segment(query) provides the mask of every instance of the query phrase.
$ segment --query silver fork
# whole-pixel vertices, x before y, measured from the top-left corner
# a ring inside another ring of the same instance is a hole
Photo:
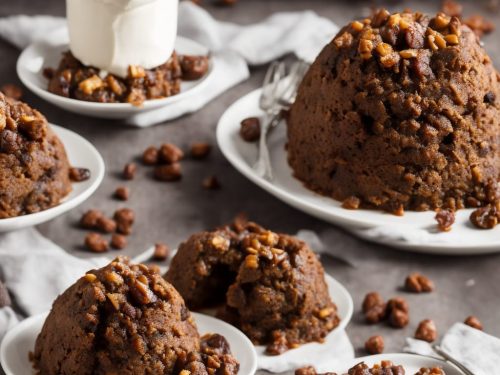
[[[266,74],[263,92],[259,103],[261,108],[266,111],[266,118],[261,130],[259,145],[259,156],[254,168],[255,172],[260,176],[269,180],[273,180],[273,175],[267,142],[267,138],[269,134],[282,120],[282,111],[290,108],[295,99],[298,87],[309,66],[306,62],[300,61],[293,64],[288,75],[283,79],[284,64],[282,62],[279,68],[271,66]],[[280,81],[276,84],[276,81],[272,80],[272,85],[268,85],[266,90],[266,82],[269,82],[270,76],[278,68],[281,75]],[[263,107],[263,102],[267,106]]]

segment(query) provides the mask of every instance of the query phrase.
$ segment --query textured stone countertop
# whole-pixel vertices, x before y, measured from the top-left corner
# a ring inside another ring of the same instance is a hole
[[[184,162],[184,179],[178,183],[156,183],[140,167],[136,179],[127,183],[133,193],[126,205],[134,209],[138,219],[125,254],[133,255],[160,241],[175,247],[192,233],[226,223],[240,212],[246,212],[250,218],[276,231],[294,233],[303,228],[311,229],[321,234],[332,229],[331,225],[311,217],[286,205],[256,186],[232,168],[216,147],[215,130],[218,119],[232,102],[260,85],[266,67],[252,68],[252,78],[227,92],[197,113],[179,119],[170,123],[141,130],[123,127],[119,123],[80,116],[58,109],[25,90],[24,100],[38,109],[53,123],[72,129],[90,140],[101,152],[107,167],[107,173],[103,183],[96,193],[80,207],[40,227],[41,232],[59,245],[78,256],[89,256],[81,248],[85,232],[77,228],[76,224],[84,210],[98,207],[111,214],[121,203],[110,198],[115,188],[124,183],[119,176],[124,164],[132,160],[148,146],[166,140],[187,148],[192,141],[209,141],[215,148],[207,162]],[[406,336],[412,336],[419,321],[425,318],[435,319],[439,332],[444,332],[455,322],[464,320],[467,315],[474,314],[482,320],[486,331],[500,337],[500,255],[469,257],[448,257],[414,254],[389,249],[379,245],[364,246],[364,250],[352,250],[359,262],[353,267],[345,262],[324,258],[325,269],[344,284],[352,294],[355,304],[355,313],[347,331],[359,355],[364,354],[362,348],[366,339],[373,334],[382,334],[386,341],[386,352],[401,351]],[[232,8],[207,6],[217,18],[244,24],[257,21],[276,11],[312,9],[341,25],[355,16],[366,14],[370,1],[272,0],[240,0],[239,4]],[[360,315],[359,308],[365,293],[376,289],[386,297],[401,295],[407,297],[412,310],[410,325],[403,330],[395,330],[383,325],[367,326]],[[0,16],[22,13],[64,15],[64,0],[17,0],[0,2]],[[433,279],[437,286],[437,292],[426,295],[408,295],[398,289],[411,271],[421,271]],[[19,51],[0,40],[0,83],[18,82],[14,68]],[[436,12],[439,1],[377,2],[395,10],[408,7],[429,12]],[[485,38],[486,47],[496,64],[500,67],[500,43],[495,43],[500,34],[498,30]],[[218,191],[206,191],[201,188],[201,178],[212,174],[217,176],[223,187]],[[466,12],[488,12],[484,6],[487,0],[467,3]],[[336,235],[325,236],[326,246],[337,247]],[[500,13],[489,13],[490,18],[500,25]],[[351,240],[351,246],[357,248],[361,242]]]

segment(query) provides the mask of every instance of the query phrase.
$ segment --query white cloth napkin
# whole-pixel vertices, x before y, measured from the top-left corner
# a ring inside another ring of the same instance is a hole
[[[500,339],[468,326],[462,323],[455,323],[449,330],[442,339],[440,347],[447,354],[458,361],[476,375],[490,375],[499,374],[498,365],[500,362]],[[441,357],[432,349],[431,345],[423,341],[407,338],[407,346],[403,349],[408,352],[437,357]]]
[[[323,47],[332,39],[338,29],[334,23],[310,11],[281,13],[273,15],[259,23],[247,26],[241,26],[231,23],[217,21],[205,10],[189,1],[182,1],[179,8],[179,34],[194,40],[209,48],[212,52],[214,71],[209,83],[195,95],[159,109],[135,115],[126,120],[127,124],[140,127],[145,127],[177,118],[183,115],[197,111],[218,96],[249,77],[248,65],[257,65],[264,64],[287,54],[292,53],[307,61],[312,61]],[[47,16],[14,16],[0,19],[0,36],[20,48],[26,47],[30,42],[41,39],[52,31],[66,27],[64,19]]]

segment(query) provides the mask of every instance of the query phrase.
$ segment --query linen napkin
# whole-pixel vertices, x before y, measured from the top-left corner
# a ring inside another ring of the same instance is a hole
[[[449,330],[442,339],[440,347],[447,354],[458,361],[469,370],[476,375],[490,375],[499,374],[498,365],[500,362],[500,339],[473,328],[462,323],[455,323]],[[408,338],[404,351],[441,358],[438,354],[434,352],[431,345],[423,341]]]
[[[226,91],[249,77],[249,65],[257,65],[264,64],[292,52],[298,57],[307,61],[312,61],[320,51],[333,37],[339,28],[334,23],[310,11],[277,13],[258,23],[247,26],[241,26],[231,23],[217,21],[205,10],[189,1],[182,1],[179,8],[179,34],[194,40],[210,49],[214,68],[213,75],[207,85],[195,95],[162,108],[135,115],[126,120],[127,124],[139,127],[146,127],[173,119],[198,110]],[[23,48],[33,41],[43,39],[43,35],[66,27],[65,19],[46,16],[15,16],[0,19],[0,36],[19,48]]]

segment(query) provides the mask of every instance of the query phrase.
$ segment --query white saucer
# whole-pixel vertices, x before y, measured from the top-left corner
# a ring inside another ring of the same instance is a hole
[[[176,95],[162,99],[148,100],[140,107],[134,106],[128,103],[96,103],[67,98],[50,93],[47,89],[48,81],[43,75],[43,69],[47,67],[56,68],[59,64],[63,52],[69,50],[67,30],[62,30],[51,34],[42,41],[35,42],[26,48],[21,54],[17,62],[17,72],[22,83],[38,96],[55,105],[68,111],[89,116],[113,119],[124,119],[136,114],[146,112],[166,106],[187,98],[194,94],[207,84],[212,76],[213,71],[212,60],[208,73],[198,81],[183,81],[181,85],[181,92]],[[183,37],[177,37],[175,48],[179,54],[200,55],[209,55],[209,50],[196,42]]]
[[[445,371],[446,375],[463,375],[463,373],[453,365],[443,361],[429,357],[412,354],[400,353],[393,353],[391,354],[384,354],[376,355],[353,359],[351,362],[345,364],[342,368],[332,369],[330,371],[341,373],[347,373],[347,370],[352,367],[361,362],[363,362],[371,367],[375,364],[379,363],[384,360],[392,361],[394,365],[402,365],[405,369],[405,374],[409,375],[413,375],[423,367],[429,368],[436,367],[440,367]]]
[[[85,181],[71,184],[73,189],[67,197],[58,205],[40,212],[30,214],[11,218],[0,219],[0,233],[17,230],[26,227],[34,226],[53,219],[58,216],[74,208],[82,203],[93,194],[100,184],[104,176],[105,168],[104,162],[101,156],[95,147],[85,139],[79,135],[67,129],[54,125],[50,125],[56,134],[57,134],[64,145],[71,166],[86,168],[90,170],[91,174],[90,179]]]
[[[0,348],[0,361],[6,375],[25,375],[34,374],[31,363],[28,358],[29,352],[34,350],[36,339],[42,328],[47,315],[47,312],[24,320],[7,333]],[[202,314],[192,313],[195,319],[200,334],[213,333],[217,333],[223,335],[229,343],[232,353],[240,364],[240,369],[238,375],[253,375],[257,369],[257,359],[255,350],[249,339],[241,332],[232,326],[220,320]]]
[[[445,233],[435,233],[436,224],[434,212],[407,212],[401,217],[374,210],[348,210],[341,208],[340,202],[317,194],[306,188],[292,176],[292,171],[288,164],[285,148],[286,138],[286,126],[283,122],[269,137],[269,145],[275,179],[270,182],[258,176],[251,167],[257,159],[257,144],[249,143],[242,140],[239,134],[240,122],[245,118],[252,116],[260,116],[262,112],[257,105],[261,90],[255,90],[237,101],[229,107],[219,121],[217,129],[217,139],[220,149],[231,164],[250,180],[282,201],[304,212],[321,219],[344,227],[359,234],[359,229],[373,228],[379,226],[394,227],[402,225],[411,231],[420,232],[426,236],[426,241],[414,243],[398,239],[378,238],[378,242],[404,249],[415,251],[455,255],[462,254],[475,254],[500,252],[500,226],[492,230],[478,230],[471,225],[468,219],[472,210],[459,210],[452,231]]]

